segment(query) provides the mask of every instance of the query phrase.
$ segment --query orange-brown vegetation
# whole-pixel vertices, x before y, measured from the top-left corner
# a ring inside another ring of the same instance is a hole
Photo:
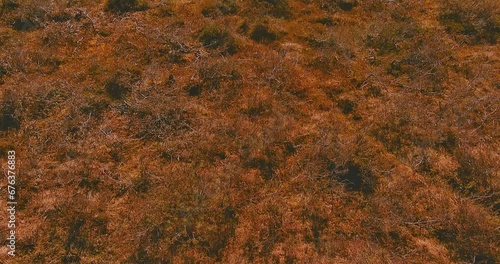
[[[18,256],[10,259],[2,248],[1,263],[447,263],[498,263],[500,259],[500,192],[499,61],[500,3],[493,0],[468,1],[458,0],[413,1],[355,0],[222,0],[210,1],[172,0],[118,0],[96,1],[2,0],[0,9],[0,155],[5,165],[8,150],[16,149],[18,162]],[[1,235],[5,236],[7,213],[0,214]]]

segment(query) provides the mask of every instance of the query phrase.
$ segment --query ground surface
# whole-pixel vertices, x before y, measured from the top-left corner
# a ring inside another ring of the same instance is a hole
[[[2,0],[0,28],[0,155],[5,168],[8,150],[15,149],[18,169],[17,256],[9,259],[6,246],[1,248],[1,263],[467,263],[496,263],[500,261],[499,53],[500,14],[498,1],[269,0],[167,1],[40,1]],[[7,236],[7,213],[0,215],[1,236]],[[6,181],[2,179],[2,190],[6,195]]]

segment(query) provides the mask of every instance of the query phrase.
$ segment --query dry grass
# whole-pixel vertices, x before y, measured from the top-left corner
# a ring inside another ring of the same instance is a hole
[[[450,0],[418,4],[412,1],[230,0],[206,1],[69,1],[7,1],[1,2],[0,33],[0,156],[15,148],[19,161],[19,231],[17,263],[437,263],[497,263],[500,259],[499,237],[500,176],[498,101],[498,4],[494,1],[467,2]],[[2,251],[0,262],[12,263]],[[0,221],[6,221],[7,214],[1,214]]]

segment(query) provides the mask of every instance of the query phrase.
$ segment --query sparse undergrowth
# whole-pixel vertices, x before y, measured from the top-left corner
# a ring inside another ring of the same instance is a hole
[[[8,150],[15,149],[19,162],[18,195],[19,219],[16,263],[456,263],[499,263],[500,191],[498,125],[498,1],[443,0],[438,2],[327,0],[178,1],[136,0],[23,1],[7,0],[0,3],[0,156],[4,165]],[[0,263],[13,262],[5,254],[0,256]]]
[[[496,44],[500,35],[500,5],[497,1],[483,0],[474,2],[447,0],[442,2],[442,9],[440,17],[441,24],[445,27],[447,32],[464,41],[471,44],[479,44],[483,43]]]

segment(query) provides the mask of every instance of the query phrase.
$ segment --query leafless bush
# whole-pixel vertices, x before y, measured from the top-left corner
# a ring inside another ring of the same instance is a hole
[[[239,46],[235,38],[225,29],[214,24],[204,27],[201,31],[199,37],[200,42],[202,43],[205,48],[212,49],[220,49],[223,53],[234,54],[239,50]]]
[[[122,70],[117,72],[110,78],[105,82],[104,87],[105,92],[113,99],[121,100],[132,91],[132,86],[138,82],[140,78],[140,72],[133,70]]]
[[[4,92],[4,93],[0,111],[0,131],[6,131],[10,129],[19,129],[21,124],[18,116],[16,102],[11,92],[8,90]]]
[[[267,43],[275,41],[277,38],[277,34],[270,29],[268,25],[262,24],[258,24],[253,27],[251,34],[250,32],[250,38],[256,42]]]
[[[145,3],[141,0],[107,0],[105,10],[110,12],[119,13],[124,13],[134,11],[138,11],[145,10],[147,7],[146,3]]]

